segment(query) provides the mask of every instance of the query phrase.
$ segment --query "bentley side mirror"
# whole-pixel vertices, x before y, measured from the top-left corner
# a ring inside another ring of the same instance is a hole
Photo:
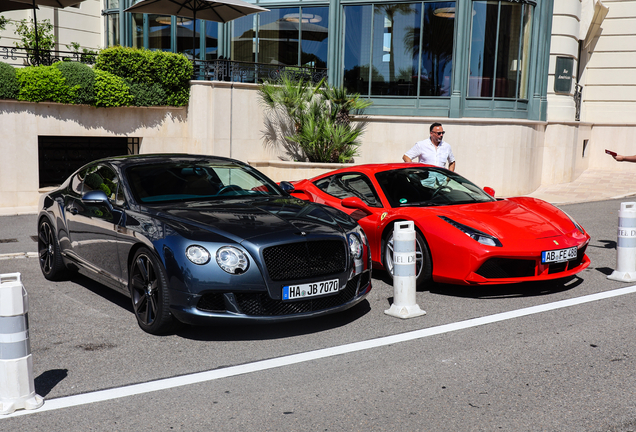
[[[286,181],[282,181],[279,183],[279,187],[284,191],[288,193],[290,193],[294,192],[295,188],[290,182]]]

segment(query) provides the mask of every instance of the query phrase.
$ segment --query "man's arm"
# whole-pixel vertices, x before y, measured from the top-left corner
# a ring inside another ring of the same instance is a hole
[[[455,170],[455,161],[453,161],[453,162],[449,164],[448,168],[449,170],[454,172]]]
[[[413,162],[412,161],[412,159],[405,154],[402,158],[404,162],[409,163]]]
[[[636,162],[636,155],[631,156],[615,155],[617,156],[613,156],[616,161],[619,161]]]

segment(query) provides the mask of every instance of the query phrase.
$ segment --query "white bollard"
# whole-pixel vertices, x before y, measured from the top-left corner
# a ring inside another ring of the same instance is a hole
[[[608,278],[614,280],[625,282],[632,282],[636,281],[636,202],[623,202],[619,212],[617,243],[617,267]]]
[[[11,414],[17,409],[35,409],[41,407],[44,403],[43,398],[35,393],[31,351],[29,339],[28,320],[28,299],[26,291],[21,282],[21,273],[16,273],[0,274],[0,414]]]
[[[389,309],[385,310],[385,314],[404,319],[420,316],[426,314],[416,303],[416,235],[413,221],[406,221],[394,223],[393,246],[393,257],[394,271],[393,278],[394,294],[393,303]]]

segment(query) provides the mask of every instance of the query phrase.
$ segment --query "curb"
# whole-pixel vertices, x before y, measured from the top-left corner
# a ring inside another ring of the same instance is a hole
[[[23,252],[21,253],[12,253],[0,254],[0,260],[16,259],[33,258],[38,258],[38,253],[36,252]]]

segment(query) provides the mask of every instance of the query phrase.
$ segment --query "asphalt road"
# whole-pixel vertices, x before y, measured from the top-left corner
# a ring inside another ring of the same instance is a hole
[[[0,259],[0,273],[20,272],[30,298],[29,319],[36,391],[46,399],[43,407],[34,411],[17,411],[14,415],[0,416],[0,431],[411,431],[636,431],[636,341],[635,337],[636,289],[621,290],[636,285],[606,279],[616,264],[616,231],[620,200],[562,206],[593,236],[588,252],[593,264],[576,278],[558,283],[511,285],[489,288],[465,288],[439,284],[417,293],[417,302],[428,314],[405,321],[385,315],[394,291],[380,271],[374,274],[373,289],[367,300],[348,312],[330,317],[279,325],[184,328],[174,335],[158,337],[148,335],[137,327],[128,299],[81,276],[69,282],[48,283],[41,275],[36,258]],[[0,245],[0,254],[35,252],[35,216],[0,217],[0,240],[17,239]]]

